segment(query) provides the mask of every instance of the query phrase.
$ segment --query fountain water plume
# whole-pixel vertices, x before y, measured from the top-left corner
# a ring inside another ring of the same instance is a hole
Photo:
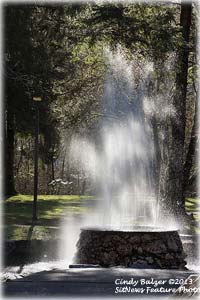
[[[81,228],[92,228],[98,231],[117,232],[127,231],[134,232],[148,232],[174,230],[177,226],[173,222],[166,227],[160,223],[161,215],[155,190],[156,184],[156,161],[151,120],[157,114],[156,107],[166,102],[162,96],[163,101],[159,102],[159,94],[155,100],[149,94],[149,85],[153,77],[153,64],[134,60],[128,61],[123,53],[122,48],[118,47],[117,51],[105,50],[105,59],[108,67],[108,71],[105,80],[100,126],[96,135],[96,139],[75,135],[71,138],[70,157],[79,174],[83,174],[95,191],[95,197],[93,209],[83,215],[80,219],[75,218],[71,221],[65,222],[62,227],[62,234],[64,238],[64,244],[61,244],[60,256],[63,260],[63,252],[67,262],[72,262]],[[174,112],[172,107],[167,103],[164,108],[164,113],[159,113],[159,118],[163,122],[168,113]]]
[[[101,121],[101,127],[98,144],[90,142],[86,139],[80,139],[74,138],[71,145],[71,150],[72,160],[78,158],[86,174],[90,174],[98,192],[98,196],[100,200],[96,208],[97,215],[101,214],[101,226],[122,229],[131,228],[135,225],[156,225],[158,207],[155,194],[154,169],[155,162],[154,151],[154,147],[151,127],[144,113],[143,104],[145,97],[146,84],[144,76],[148,77],[148,73],[152,71],[152,64],[146,66],[141,78],[141,73],[134,72],[134,64],[127,61],[120,46],[115,53],[108,49],[105,51],[106,59],[108,66],[108,73],[105,82],[102,104],[103,117]]]

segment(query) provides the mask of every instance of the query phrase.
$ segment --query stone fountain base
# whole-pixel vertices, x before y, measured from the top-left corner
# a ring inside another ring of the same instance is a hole
[[[77,244],[76,263],[81,264],[90,264],[99,265],[103,267],[121,266],[137,268],[148,268],[171,269],[185,269],[186,262],[184,261],[185,255],[179,235],[177,231],[128,231],[106,230],[85,228],[81,230],[79,240]]]

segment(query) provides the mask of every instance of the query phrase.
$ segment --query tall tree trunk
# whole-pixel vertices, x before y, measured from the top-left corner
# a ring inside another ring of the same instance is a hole
[[[67,151],[67,147],[66,149],[65,147],[64,154],[62,162],[62,166],[61,170],[60,177],[62,180],[64,179],[65,165]]]
[[[86,179],[83,179],[82,187],[81,191],[81,195],[84,195],[85,193],[86,183]]]
[[[55,172],[54,163],[54,159],[52,155],[51,162],[51,179],[54,180],[55,180]]]
[[[67,147],[66,149],[65,147],[64,154],[62,161],[62,165],[60,175],[60,177],[63,181],[64,179],[65,165],[66,155],[67,151]],[[58,190],[58,194],[60,194],[61,187],[59,184]]]
[[[155,152],[155,184],[156,198],[159,199],[159,180],[160,176],[161,158],[161,151],[159,143],[158,126],[158,122],[155,117],[150,121],[152,122],[153,136]]]
[[[184,190],[184,194],[183,197],[186,194],[188,186],[189,185],[191,180],[190,181],[191,170],[195,160],[196,154],[195,156],[197,141],[197,105],[195,102],[195,108],[194,121],[192,129],[190,141],[186,158],[184,166],[183,186]]]
[[[188,45],[190,32],[192,7],[190,3],[182,3],[181,8],[180,21],[183,43],[179,50],[177,60],[176,83],[176,87],[172,103],[176,113],[170,117],[170,128],[166,131],[170,132],[168,147],[167,161],[162,164],[161,170],[160,193],[160,204],[162,210],[166,216],[170,215],[177,219],[186,214],[185,211],[183,201],[183,185],[184,163],[183,159],[184,151],[185,130],[186,116],[186,106],[187,84],[188,63],[189,49]]]
[[[23,153],[24,149],[23,148],[24,144],[23,146],[23,141],[21,138],[21,144],[20,142],[21,145],[20,150],[20,154],[18,162],[16,160],[16,171],[15,169],[16,176],[18,176],[20,168],[21,168],[22,161],[23,157]]]
[[[6,112],[5,129],[5,144],[4,142],[5,149],[4,153],[5,169],[5,185],[4,183],[5,188],[4,191],[5,197],[11,196],[16,194],[17,193],[15,189],[14,178],[14,132],[15,134],[14,127],[14,116],[12,112],[11,112],[8,108]]]

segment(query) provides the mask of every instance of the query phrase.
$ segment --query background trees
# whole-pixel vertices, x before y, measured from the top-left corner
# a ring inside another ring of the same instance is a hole
[[[181,4],[180,21],[180,30],[181,34],[180,39],[180,44],[177,50],[175,85],[175,90],[172,97],[172,104],[175,111],[175,116],[171,116],[170,120],[171,134],[169,141],[170,145],[168,151],[168,165],[166,169],[166,161],[162,166],[160,180],[160,193],[161,203],[164,209],[169,213],[173,212],[175,215],[179,215],[184,207],[183,193],[184,189],[183,183],[184,155],[185,130],[186,124],[186,110],[187,88],[188,67],[189,49],[189,42],[191,21],[192,9],[192,4]],[[171,212],[168,211],[170,207]]]
[[[169,206],[177,214],[184,209],[184,197],[189,192],[195,192],[192,178],[196,178],[196,169],[194,163],[196,137],[195,106],[196,93],[195,88],[195,70],[196,66],[195,49],[195,6],[191,4],[133,4],[111,3],[97,4],[85,3],[87,4],[45,5],[4,5],[5,25],[5,127],[6,195],[17,192],[32,193],[33,161],[33,139],[34,109],[32,100],[33,94],[39,94],[43,100],[40,106],[40,181],[40,193],[78,193],[88,191],[89,183],[80,170],[74,169],[69,158],[69,145],[71,137],[75,134],[96,136],[101,115],[101,101],[103,90],[103,84],[107,67],[103,58],[103,52],[106,45],[116,47],[119,43],[125,50],[128,58],[153,62],[154,68],[149,81],[148,95],[156,109],[148,116],[151,120],[157,152],[157,193],[164,210],[169,211]],[[176,113],[161,114],[164,105]]]
[[[55,132],[56,132],[55,123],[55,119],[53,120],[50,110],[50,104],[53,98],[52,83],[54,74],[51,74],[51,67],[50,60],[52,59],[47,52],[48,48],[39,42],[35,43],[36,35],[41,36],[41,32],[34,35],[34,17],[40,18],[36,8],[31,6],[8,6],[4,7],[6,27],[5,34],[5,73],[6,77],[5,96],[5,120],[6,152],[5,150],[6,157],[5,161],[7,165],[5,166],[6,174],[5,194],[9,195],[15,193],[13,169],[14,171],[14,140],[16,133],[26,135],[33,134],[34,122],[33,116],[34,112],[32,98],[35,94],[39,94],[44,101],[40,108],[42,115],[40,127],[41,132],[49,149],[51,143],[56,143]],[[47,126],[52,134],[47,134]],[[51,77],[48,76],[50,72]]]
[[[190,173],[189,169],[186,170],[194,156],[194,151],[192,155],[194,137],[191,141],[189,148],[187,148],[187,143],[190,139],[191,129],[191,118],[189,122],[188,116],[194,113],[195,101],[195,97],[191,97],[195,92],[194,88],[187,82],[192,79],[190,73],[188,77],[188,68],[194,72],[195,64],[194,56],[195,48],[195,14],[192,15],[192,4],[170,5],[135,5],[111,4],[106,3],[90,7],[90,16],[86,16],[83,22],[86,26],[92,44],[97,40],[104,41],[109,41],[114,48],[119,42],[127,48],[132,53],[140,59],[141,56],[154,62],[156,75],[150,92],[159,93],[166,96],[165,102],[174,112],[167,115],[161,123],[156,113],[152,117],[152,125],[154,129],[154,136],[157,152],[157,175],[159,179],[158,186],[158,197],[161,205],[166,214],[172,214],[185,216],[184,203],[184,197],[186,182],[183,176]],[[173,82],[171,92],[166,99],[167,92],[164,86],[166,83],[166,75]],[[171,56],[174,67],[165,64],[165,61],[170,59]],[[190,34],[191,22],[193,31],[191,35]],[[192,120],[194,130],[196,121]],[[158,108],[162,109],[162,107],[158,102]],[[190,96],[186,94],[189,88]],[[162,137],[163,133],[165,137],[163,142]],[[92,27],[87,26],[92,23]],[[190,112],[187,111],[190,106]]]

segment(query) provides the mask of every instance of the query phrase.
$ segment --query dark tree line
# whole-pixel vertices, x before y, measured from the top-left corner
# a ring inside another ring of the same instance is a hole
[[[184,146],[185,138],[186,116],[187,85],[188,71],[189,47],[190,33],[192,10],[192,4],[185,3],[181,5],[180,19],[181,33],[181,43],[178,50],[177,57],[177,63],[175,79],[175,90],[172,103],[176,111],[176,116],[171,118],[170,123],[171,131],[171,135],[169,153],[168,167],[166,173],[166,166],[162,164],[165,173],[160,175],[160,193],[161,203],[163,203],[163,208],[170,213],[169,207],[176,216],[185,213],[184,204],[184,177]]]
[[[154,80],[150,89],[155,93],[165,93],[165,78],[169,75],[174,83],[173,96],[167,100],[177,113],[168,117],[164,121],[160,121],[155,114],[151,119],[157,153],[157,191],[160,202],[165,212],[185,216],[184,200],[188,190],[196,179],[195,155],[197,138],[196,129],[196,113],[197,109],[195,89],[195,75],[196,61],[195,54],[196,38],[195,3],[184,3],[178,4],[136,4],[110,3],[96,4],[92,3],[56,5],[4,5],[5,23],[5,112],[4,116],[5,124],[5,195],[12,195],[19,191],[31,191],[31,186],[27,187],[26,177],[31,183],[32,177],[32,169],[34,114],[33,95],[38,94],[43,98],[40,107],[40,165],[41,181],[44,182],[42,192],[52,192],[56,192],[48,186],[48,182],[60,177],[70,181],[76,171],[70,165],[68,154],[68,144],[73,133],[96,135],[100,110],[100,101],[103,89],[103,83],[106,67],[102,58],[103,46],[110,44],[114,49],[119,42],[126,49],[128,55],[154,62],[155,69]],[[79,174],[72,187],[60,188],[55,191],[71,193],[84,191],[86,179]],[[174,64],[170,71],[166,70],[165,63],[173,53],[175,57]],[[165,134],[165,140],[161,141],[160,134],[162,130]],[[22,176],[27,173],[28,177],[24,176],[24,184],[20,184]],[[189,122],[188,115],[195,115]]]

